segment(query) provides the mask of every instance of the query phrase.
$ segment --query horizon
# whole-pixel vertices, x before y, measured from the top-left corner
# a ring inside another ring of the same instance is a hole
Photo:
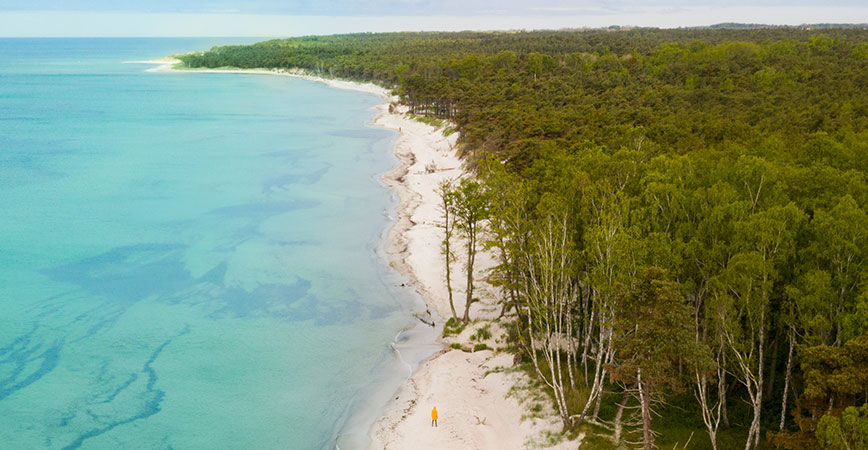
[[[151,39],[260,39],[264,40],[281,39],[288,39],[312,36],[330,36],[364,34],[415,33],[460,33],[467,32],[490,33],[525,33],[551,31],[558,32],[613,31],[648,30],[734,29],[786,28],[801,29],[813,27],[836,30],[849,29],[859,29],[868,30],[868,22],[838,23],[828,23],[824,22],[792,24],[777,24],[734,22],[722,22],[708,25],[665,27],[625,25],[614,24],[606,26],[592,27],[558,28],[514,29],[473,29],[439,30],[408,30],[386,31],[352,31],[331,33],[272,36],[266,35],[200,35],[118,36],[112,35],[94,36],[7,36],[0,34],[0,39]]]
[[[326,8],[315,2],[266,0],[251,2],[233,2],[229,0],[192,0],[179,7],[166,0],[157,0],[144,7],[128,0],[81,0],[77,1],[43,0],[35,2],[8,0],[0,8],[0,37],[224,37],[265,38],[374,32],[428,31],[516,31],[608,28],[612,26],[663,29],[705,27],[725,23],[758,24],[772,26],[800,26],[814,24],[862,25],[868,22],[868,7],[855,0],[839,0],[829,3],[810,0],[751,2],[739,0],[722,5],[706,0],[653,0],[649,2],[634,0],[616,0],[600,3],[579,0],[541,1],[529,6],[515,0],[443,0],[436,2],[425,0],[335,0]]]

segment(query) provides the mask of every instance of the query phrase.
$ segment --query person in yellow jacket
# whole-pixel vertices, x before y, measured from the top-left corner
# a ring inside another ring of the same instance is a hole
[[[435,427],[437,426],[438,413],[436,407],[437,406],[434,406],[431,413],[432,422],[432,426]]]

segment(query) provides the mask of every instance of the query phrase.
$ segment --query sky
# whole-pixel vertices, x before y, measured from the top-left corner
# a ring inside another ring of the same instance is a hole
[[[536,0],[185,0],[0,0],[0,37],[106,37],[225,36],[276,37],[373,31],[430,31],[544,29],[603,27],[611,25],[653,26],[669,28],[731,22],[800,25],[806,23],[868,23],[868,1],[859,0]]]

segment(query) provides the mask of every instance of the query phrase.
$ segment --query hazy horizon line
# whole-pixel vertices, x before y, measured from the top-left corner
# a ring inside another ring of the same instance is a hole
[[[624,27],[669,29],[706,27],[729,23],[752,25],[800,27],[810,25],[833,24],[857,26],[868,23],[868,6],[860,7],[730,7],[685,9],[677,11],[647,11],[630,14],[510,16],[506,15],[478,16],[429,15],[425,16],[350,16],[160,13],[52,12],[0,12],[0,37],[117,37],[227,37],[252,38],[288,37],[369,32],[442,31],[506,31],[603,29],[614,26]]]

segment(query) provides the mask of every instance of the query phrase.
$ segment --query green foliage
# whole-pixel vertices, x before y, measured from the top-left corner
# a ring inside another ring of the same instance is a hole
[[[689,306],[678,290],[678,284],[668,280],[664,272],[658,268],[649,268],[637,277],[623,303],[623,310],[616,326],[619,336],[615,342],[620,351],[621,360],[613,372],[614,378],[634,382],[640,369],[643,380],[655,391],[679,391],[685,382],[679,376],[681,365],[698,366],[709,366],[711,357],[695,341],[692,335]]]
[[[849,405],[858,405],[868,397],[868,334],[849,341],[841,347],[833,347],[822,345],[805,349],[802,361],[805,387],[803,393],[801,407],[806,408],[812,408],[817,412],[823,411],[831,401],[835,408],[842,408]]]
[[[466,177],[461,179],[456,186],[452,186],[454,198],[454,218],[456,231],[464,237],[466,256],[465,272],[466,276],[466,294],[463,321],[466,323],[470,321],[469,311],[472,304],[478,300],[474,295],[474,265],[479,245],[479,236],[484,221],[488,218],[489,208],[489,198],[483,185],[474,179]]]
[[[461,344],[459,343],[451,343],[449,347],[453,349],[459,350],[463,350],[463,348]]]
[[[615,149],[626,145],[627,129],[640,125],[646,129],[644,146],[666,146],[669,151],[682,152],[733,139],[753,139],[751,128],[765,132],[778,131],[794,144],[802,134],[839,129],[838,119],[864,124],[864,81],[866,35],[860,30],[824,30],[823,34],[801,30],[763,29],[755,30],[634,30],[627,32],[438,33],[395,33],[307,37],[269,41],[249,46],[218,47],[203,53],[180,56],[188,67],[299,68],[323,75],[375,82],[395,88],[416,113],[454,119],[469,147],[513,155],[527,148],[528,140],[564,140],[567,145],[591,141]],[[853,104],[854,117],[837,117],[846,102]]]
[[[859,408],[851,406],[845,409],[839,418],[830,412],[825,414],[820,420],[817,427],[816,436],[821,448],[835,450],[868,450],[868,402]]]
[[[841,347],[822,345],[804,348],[802,359],[802,371],[804,378],[804,388],[797,401],[797,407],[793,414],[800,431],[778,434],[775,438],[776,445],[789,449],[814,448],[818,447],[827,448],[842,448],[843,443],[850,442],[858,447],[860,439],[864,447],[868,429],[865,416],[866,411],[865,400],[868,396],[868,334],[848,341]]]

